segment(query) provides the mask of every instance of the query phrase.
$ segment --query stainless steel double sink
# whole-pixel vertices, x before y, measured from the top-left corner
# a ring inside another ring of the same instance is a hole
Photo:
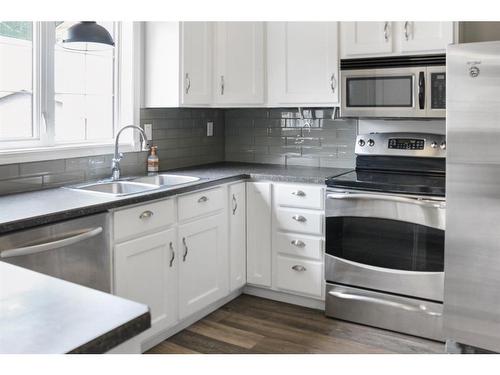
[[[69,189],[110,195],[115,196],[121,196],[141,193],[161,188],[166,188],[191,183],[201,179],[198,177],[177,175],[171,174],[158,174],[154,175],[120,180],[116,181],[106,180],[92,183],[84,184],[68,187]]]

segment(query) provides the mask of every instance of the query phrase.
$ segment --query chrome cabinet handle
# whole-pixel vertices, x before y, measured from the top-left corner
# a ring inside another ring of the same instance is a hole
[[[335,76],[335,73],[332,73],[330,80],[330,85],[332,93],[335,93],[335,90],[337,83]]]
[[[393,307],[409,311],[416,312],[421,312],[429,315],[438,317],[442,315],[440,312],[431,311],[426,309],[426,306],[422,305],[414,306],[398,302],[385,300],[373,297],[353,294],[339,291],[331,291],[327,294],[342,299],[347,299],[351,300],[364,301],[386,306]]]
[[[233,217],[235,214],[238,206],[237,201],[235,196],[233,193],[232,197],[232,201],[233,205],[232,211]]]
[[[292,240],[291,243],[292,245],[300,248],[304,248],[306,245],[303,241],[299,240]]]
[[[203,196],[198,199],[198,203],[203,203],[208,201],[208,197],[204,196]]]
[[[384,25],[384,38],[386,42],[389,40],[389,22],[386,21]]]
[[[221,94],[222,95],[224,95],[225,87],[224,75],[221,75],[220,83],[221,87],[220,86]]]
[[[143,212],[139,215],[140,220],[141,219],[146,219],[151,217],[155,214],[152,211],[148,210],[147,210]]]
[[[306,195],[307,194],[303,191],[299,190],[295,191],[293,191],[292,194],[293,195],[301,197],[305,197]]]
[[[4,250],[0,252],[0,258],[7,258],[35,254],[71,245],[96,236],[103,232],[103,227],[97,227],[79,234],[54,241],[43,243],[36,245],[22,247],[11,249]]]
[[[183,262],[187,261],[186,260],[186,258],[188,254],[188,246],[187,246],[185,237],[184,236],[182,240],[185,250],[185,251],[183,255]]]
[[[291,267],[292,269],[293,270],[298,272],[302,272],[306,271],[306,268],[304,266],[300,265],[295,265]]]
[[[174,249],[173,244],[174,243],[170,242],[169,246],[171,253],[171,258],[169,264],[170,267],[174,266],[173,265],[173,264],[175,257],[175,253]]]
[[[185,76],[185,94],[188,94],[190,90],[191,85],[191,81],[189,75],[189,73],[186,73]]]
[[[413,198],[396,196],[377,194],[373,194],[353,193],[345,192],[343,193],[331,193],[327,194],[327,199],[352,200],[358,199],[369,200],[376,200],[389,201],[401,203],[406,203],[430,207],[432,208],[445,209],[446,205],[445,201],[431,200],[432,199]]]
[[[404,36],[406,41],[410,40],[409,39],[409,33],[408,29],[409,23],[407,20],[404,24]]]
[[[306,222],[307,220],[304,216],[300,215],[295,215],[291,217],[293,218],[291,219],[293,219],[299,222]]]

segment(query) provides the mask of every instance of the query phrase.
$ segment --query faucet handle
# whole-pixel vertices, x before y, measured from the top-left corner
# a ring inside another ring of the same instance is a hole
[[[113,161],[117,161],[118,162],[122,160],[124,156],[124,154],[120,152],[116,158],[113,158]]]

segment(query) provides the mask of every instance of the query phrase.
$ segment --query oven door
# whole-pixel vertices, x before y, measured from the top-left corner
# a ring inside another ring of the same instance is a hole
[[[445,202],[443,198],[423,197],[329,189],[326,196],[326,238],[325,277],[327,282],[335,283],[437,301],[443,301],[444,258]]]
[[[341,117],[409,117],[426,117],[425,89],[426,67],[408,67],[406,68],[393,68],[346,70],[341,71]]]

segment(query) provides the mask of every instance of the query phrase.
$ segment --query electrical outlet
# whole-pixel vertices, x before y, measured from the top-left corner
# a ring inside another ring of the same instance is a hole
[[[207,122],[207,136],[211,137],[212,135],[213,137],[213,123],[214,122],[211,121]]]
[[[152,140],[152,124],[144,124],[144,130],[146,134],[146,136],[148,140]]]

